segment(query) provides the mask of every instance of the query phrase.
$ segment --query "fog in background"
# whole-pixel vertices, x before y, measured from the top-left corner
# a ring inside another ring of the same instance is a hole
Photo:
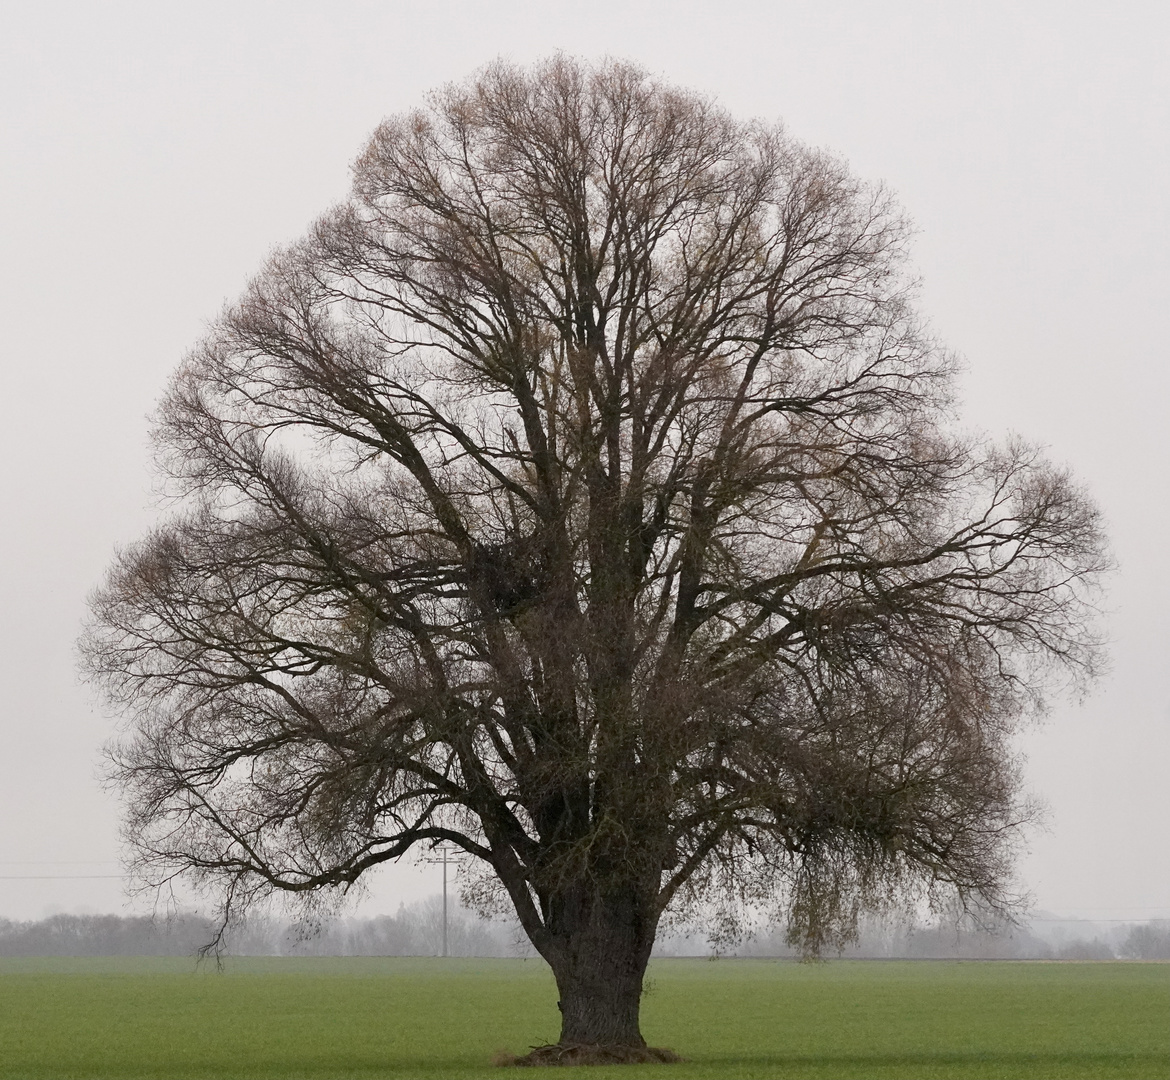
[[[395,914],[301,922],[255,913],[220,939],[213,919],[184,912],[168,917],[58,914],[34,921],[0,920],[0,956],[182,956],[209,959],[215,954],[207,948],[218,940],[222,956],[454,956],[534,958],[537,954],[515,919],[488,919],[451,901],[445,909],[441,894],[400,906]],[[915,959],[1170,960],[1170,919],[1141,923],[1063,919],[1041,911],[1023,925],[994,928],[964,927],[944,919],[931,922],[868,920],[861,925],[857,939],[844,947],[838,955],[852,959]],[[801,959],[781,928],[761,925],[732,941],[712,942],[698,926],[668,926],[661,928],[652,955],[660,957],[757,957]]]
[[[922,308],[965,363],[963,419],[973,428],[1036,439],[1076,472],[1103,508],[1120,566],[1109,598],[1113,667],[1085,704],[1057,700],[1045,724],[1021,738],[1029,788],[1050,805],[1047,831],[1033,834],[1019,871],[1039,910],[1092,919],[1101,931],[1170,915],[1170,583],[1163,561],[1170,534],[1170,367],[1164,326],[1170,292],[1170,6],[1163,3],[735,3],[287,2],[105,3],[6,3],[0,10],[0,763],[0,916],[27,921],[53,913],[150,911],[148,899],[126,907],[118,857],[118,803],[96,783],[100,745],[116,730],[75,677],[73,648],[87,593],[100,579],[115,547],[143,533],[158,512],[149,461],[147,416],[179,359],[277,244],[293,240],[348,188],[348,166],[383,115],[417,106],[426,91],[500,56],[527,63],[560,48],[586,58],[619,56],[715,97],[738,116],[782,117],[797,137],[840,153],[861,178],[886,181],[921,229],[913,254],[923,277]],[[432,864],[384,868],[350,914],[363,919],[424,901],[439,888],[441,870]]]

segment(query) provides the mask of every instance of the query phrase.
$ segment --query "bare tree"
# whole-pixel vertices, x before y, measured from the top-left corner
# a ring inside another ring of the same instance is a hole
[[[180,367],[156,421],[160,458],[180,503],[154,533],[122,553],[94,602],[84,655],[128,724],[112,756],[142,877],[158,883],[179,872],[221,887],[225,917],[264,893],[345,889],[370,868],[441,840],[458,846],[498,884],[559,983],[563,1045],[645,1047],[638,1024],[642,978],[661,917],[722,888],[781,910],[793,940],[812,952],[847,936],[859,909],[941,888],[973,904],[1004,905],[1015,829],[1025,819],[1010,736],[1057,673],[1092,673],[1092,592],[1105,563],[1095,511],[1077,486],[1023,443],[992,449],[951,429],[952,361],[916,319],[903,256],[908,228],[888,195],[771,125],[738,122],[703,98],[662,85],[626,63],[590,67],[559,57],[530,71],[499,64],[381,126],[356,164],[353,197],[272,261]]]

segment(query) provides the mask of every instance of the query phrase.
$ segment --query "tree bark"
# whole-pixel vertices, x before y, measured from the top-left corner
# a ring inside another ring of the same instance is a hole
[[[640,1031],[640,1005],[644,977],[658,924],[651,907],[632,888],[617,894],[587,898],[578,893],[560,898],[552,926],[558,946],[549,960],[559,988],[562,1017],[561,1045],[646,1047]]]

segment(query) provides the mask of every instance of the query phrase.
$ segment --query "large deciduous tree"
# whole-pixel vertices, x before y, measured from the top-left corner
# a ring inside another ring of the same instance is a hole
[[[271,261],[180,367],[156,419],[160,459],[180,501],[154,532],[122,553],[96,599],[84,655],[127,722],[113,758],[142,875],[155,882],[181,872],[220,887],[226,914],[266,893],[345,889],[377,865],[446,840],[484,867],[557,977],[565,1044],[639,1048],[642,977],[663,914],[722,888],[781,907],[806,950],[835,941],[865,905],[947,888],[971,904],[1004,904],[1012,839],[1024,816],[1010,737],[1058,670],[1078,676],[1092,670],[1091,593],[1105,561],[1095,512],[1075,483],[1020,442],[995,449],[951,427],[952,360],[916,318],[903,255],[908,228],[888,195],[770,124],[744,123],[621,62],[591,67],[560,57],[529,71],[500,64],[381,125],[355,166],[353,196]]]

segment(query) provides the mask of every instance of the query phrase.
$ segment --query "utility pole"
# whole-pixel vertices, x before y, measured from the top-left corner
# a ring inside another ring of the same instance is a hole
[[[440,842],[432,850],[436,852],[434,856],[421,861],[442,865],[443,873],[442,914],[442,957],[449,957],[448,916],[448,862],[455,863],[454,859],[449,858],[449,845],[445,842]]]

